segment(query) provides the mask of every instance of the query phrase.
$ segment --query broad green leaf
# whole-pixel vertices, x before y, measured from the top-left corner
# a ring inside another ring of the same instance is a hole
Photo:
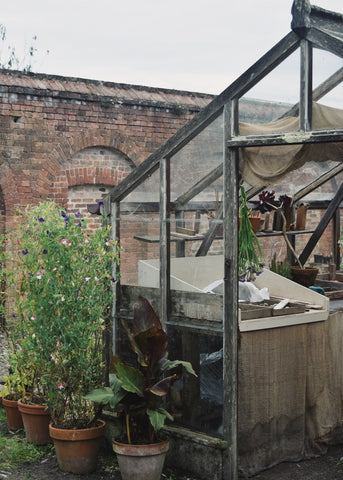
[[[164,426],[165,418],[166,420],[166,415],[160,411],[147,409],[147,413],[149,417],[151,424],[153,427],[154,431],[158,431]]]
[[[166,416],[167,419],[171,421],[174,421],[174,417],[166,410],[162,408],[159,408],[158,411]]]
[[[116,393],[120,391],[122,387],[121,388],[121,384],[117,378],[115,374],[111,373],[109,375],[109,380],[110,386],[114,393]]]
[[[127,324],[123,319],[122,322],[124,328],[125,328],[130,344],[132,349],[136,354],[141,365],[142,366],[146,367],[147,365],[144,355],[139,346],[136,342],[134,337],[131,332]]]
[[[152,393],[158,396],[165,396],[169,392],[171,384],[177,379],[177,375],[173,375],[165,378],[155,384],[149,389],[151,393]]]
[[[126,394],[126,392],[122,390],[118,392],[114,392],[110,387],[106,387],[94,390],[88,394],[83,398],[90,400],[96,403],[103,403],[104,405],[109,404],[113,408],[115,408],[117,404],[121,401]]]
[[[190,362],[177,360],[172,361],[166,358],[164,358],[161,362],[161,363],[160,367],[162,371],[170,370],[171,369],[180,366],[180,365],[184,367],[187,372],[195,376],[197,376]]]
[[[143,397],[144,388],[145,384],[145,378],[143,374],[137,369],[133,367],[127,365],[122,362],[119,357],[115,355],[112,360],[112,366],[119,381],[123,389],[129,392],[135,393],[139,396]]]
[[[95,389],[84,397],[85,399],[90,400],[97,403],[102,403],[107,404],[109,401],[113,396],[114,395],[112,389],[109,387],[105,387],[103,388]]]

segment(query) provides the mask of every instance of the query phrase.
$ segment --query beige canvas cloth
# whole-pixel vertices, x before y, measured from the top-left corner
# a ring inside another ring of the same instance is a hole
[[[330,315],[327,321],[251,332],[244,332],[241,337],[239,357],[238,446],[240,471],[248,475],[252,474],[286,460],[299,460],[326,452],[328,444],[343,443],[342,421],[343,415],[343,375],[342,362],[343,340],[343,312],[337,312]]]
[[[245,181],[252,186],[260,186],[272,184],[279,180],[289,172],[301,167],[305,163],[309,161],[330,161],[343,162],[343,143],[326,143],[324,144],[309,144],[282,146],[262,147],[252,147],[240,149],[240,171]],[[240,123],[240,135],[257,135],[264,134],[297,132],[299,129],[299,121],[298,117],[287,117],[268,124],[254,124]],[[313,130],[343,128],[343,110],[337,109],[319,104],[313,103],[313,116],[312,120]]]

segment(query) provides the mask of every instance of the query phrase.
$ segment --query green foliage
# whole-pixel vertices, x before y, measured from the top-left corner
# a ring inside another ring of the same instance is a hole
[[[8,361],[9,365],[9,371],[10,373],[6,376],[2,376],[5,383],[4,387],[0,391],[0,397],[6,397],[12,400],[17,400],[21,398],[25,395],[25,377],[20,370],[20,366],[18,364],[18,360],[17,356],[13,352],[9,351]]]
[[[251,209],[248,207],[246,194],[243,186],[241,186],[241,202],[239,212],[240,219],[239,238],[238,271],[239,269],[239,281],[252,281],[262,272],[263,264],[261,263],[262,253],[258,239],[252,228],[249,218],[251,214]]]
[[[270,270],[286,278],[291,279],[291,268],[290,264],[286,261],[278,261],[276,260],[276,256],[274,253],[270,266],[269,265]]]
[[[19,70],[25,72],[32,72],[34,60],[38,52],[36,45],[37,40],[37,36],[35,34],[31,39],[30,45],[25,44],[23,53],[21,58],[18,56],[16,48],[9,43],[7,37],[7,30],[5,25],[0,24],[0,68],[15,70]],[[49,55],[49,50],[46,50],[44,54]]]
[[[168,360],[167,337],[157,315],[147,300],[141,296],[134,308],[133,320],[130,326],[124,325],[129,338],[132,350],[137,354],[138,366],[133,367],[122,362],[116,354],[111,362],[110,387],[94,390],[84,398],[115,408],[125,418],[128,443],[151,443],[157,439],[157,433],[163,426],[166,419],[173,420],[173,418],[165,408],[164,400],[169,391],[172,384],[179,376],[175,373],[169,376],[165,375],[166,371],[184,368],[189,374],[196,375],[190,363],[176,360],[172,361]]]
[[[24,463],[37,461],[51,452],[53,446],[42,447],[38,447],[30,443],[27,443],[24,437],[24,434],[19,432],[14,435],[7,432],[7,422],[5,413],[3,408],[0,408],[0,471],[4,471],[16,469],[20,465]]]
[[[6,279],[8,296],[7,316],[16,349],[16,356],[19,370],[25,376],[26,390],[32,402],[33,395],[38,393],[45,396],[55,426],[61,428],[83,428],[91,424],[96,413],[93,404],[83,399],[86,393],[103,383],[103,338],[106,318],[109,314],[113,295],[112,286],[115,279],[111,277],[112,263],[119,260],[117,243],[109,240],[109,228],[100,228],[90,233],[87,229],[86,221],[78,214],[72,216],[52,202],[45,202],[19,213],[17,228],[13,229],[7,239]]]

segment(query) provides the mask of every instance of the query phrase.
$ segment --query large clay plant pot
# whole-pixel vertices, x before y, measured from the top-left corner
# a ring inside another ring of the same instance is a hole
[[[23,422],[21,413],[19,412],[18,405],[18,401],[16,400],[12,400],[5,397],[3,397],[2,400],[2,404],[3,404],[7,419],[8,427],[11,431],[15,432],[21,429],[23,429]]]
[[[169,446],[169,441],[168,439],[159,443],[143,445],[123,444],[113,440],[113,449],[117,456],[118,462],[122,477],[122,480],[160,480],[165,459]]]
[[[49,426],[50,435],[53,440],[55,448],[58,464],[61,471],[68,472],[75,474],[84,474],[92,472],[96,469],[98,455],[106,423],[102,420],[98,420],[98,425],[94,427],[82,429],[63,429],[55,428],[51,423]]]
[[[52,442],[49,433],[50,414],[45,405],[30,404],[22,403],[21,400],[18,400],[18,408],[21,413],[25,432],[26,440],[30,443],[37,445],[45,445]]]

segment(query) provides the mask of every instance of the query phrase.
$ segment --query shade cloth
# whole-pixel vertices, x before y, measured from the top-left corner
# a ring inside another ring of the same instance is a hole
[[[252,186],[258,187],[271,184],[276,182],[283,178],[287,173],[300,167],[309,161],[326,161],[330,160],[339,162],[343,161],[343,143],[325,143],[317,144],[309,144],[278,146],[260,147],[249,147],[240,149],[240,171],[245,181]],[[250,124],[241,122],[239,126],[241,135],[254,135],[296,132],[299,130],[299,121],[298,117],[286,117],[277,121],[266,124]],[[343,128],[343,110],[330,107],[313,102],[312,125],[313,130],[322,130],[338,128]]]
[[[238,445],[240,470],[247,476],[286,460],[298,460],[324,453],[328,445],[342,443],[343,439],[342,421],[343,415],[343,375],[342,362],[343,340],[343,312],[337,312],[330,315],[327,321],[242,333],[239,355]]]

